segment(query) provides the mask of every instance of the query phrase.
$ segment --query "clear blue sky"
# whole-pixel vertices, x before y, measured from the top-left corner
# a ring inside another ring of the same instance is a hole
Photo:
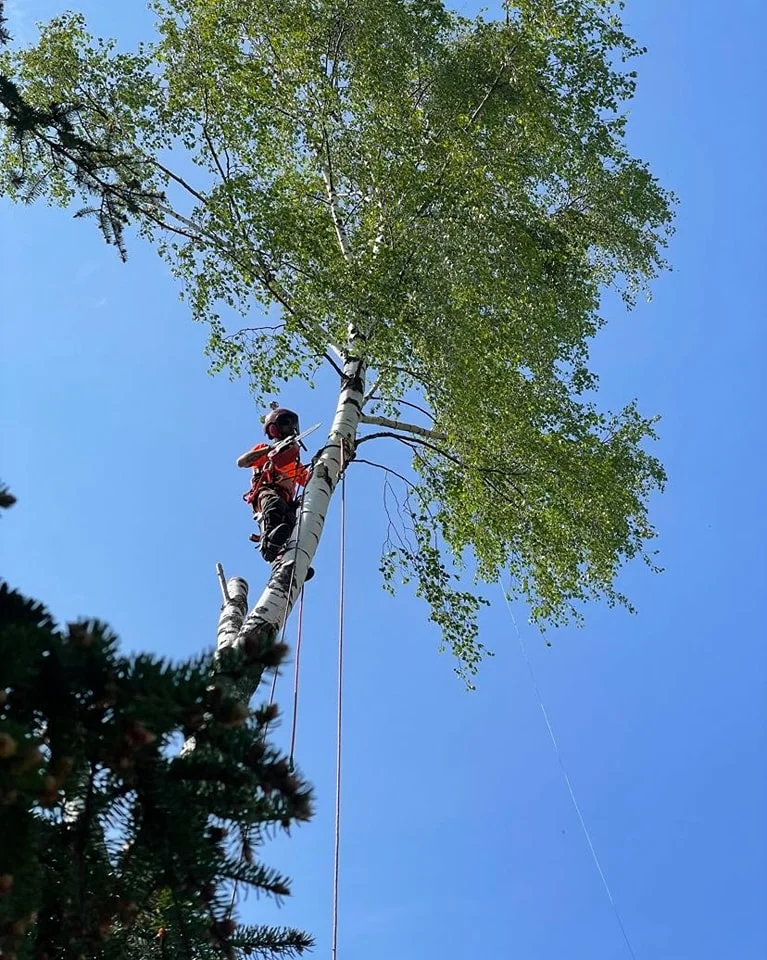
[[[765,193],[761,58],[767,15],[756,0],[723,5],[697,0],[629,0],[630,31],[648,46],[631,121],[631,143],[682,200],[671,256],[676,270],[656,285],[654,300],[627,317],[618,308],[593,349],[606,403],[614,407],[638,395],[643,411],[663,413],[659,449],[672,479],[654,511],[666,573],[656,578],[637,565],[624,575],[639,616],[594,607],[583,630],[562,630],[549,649],[515,609],[563,757],[638,960],[762,960],[767,954],[767,665],[763,606],[766,568],[764,326]],[[11,582],[45,601],[60,619],[88,613],[108,619],[128,647],[182,657],[213,643],[219,597],[214,562],[260,586],[265,567],[246,539],[251,523],[239,496],[247,481],[233,459],[258,438],[258,414],[243,385],[206,377],[202,330],[189,322],[169,273],[151,250],[134,241],[127,267],[103,244],[94,226],[41,206],[21,211],[2,203],[2,474],[20,500],[2,520],[2,569]],[[381,477],[356,466],[350,474],[345,760],[339,959],[460,960],[484,956],[531,960],[622,960],[628,953],[573,810],[506,609],[497,601],[483,620],[483,638],[498,655],[482,669],[476,694],[465,693],[420,606],[405,593],[393,602],[378,587]],[[295,923],[317,935],[317,956],[328,956],[331,908],[337,516],[333,511],[308,597],[298,758],[317,791],[317,817],[291,838],[268,844],[263,856],[293,876],[295,896],[280,910],[254,900],[245,909],[253,918]],[[109,4],[82,0],[94,32],[132,42],[148,22],[140,0]],[[31,35],[31,23],[60,11],[57,0],[14,0],[8,10],[16,36]],[[302,409],[304,423],[330,419],[330,390],[289,389],[281,399]]]

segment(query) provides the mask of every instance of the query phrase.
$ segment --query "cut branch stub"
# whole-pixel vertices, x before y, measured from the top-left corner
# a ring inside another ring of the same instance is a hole
[[[222,605],[218,620],[217,639],[217,654],[230,647],[235,641],[240,630],[247,611],[248,585],[246,581],[239,577],[232,577],[226,584],[228,598]]]

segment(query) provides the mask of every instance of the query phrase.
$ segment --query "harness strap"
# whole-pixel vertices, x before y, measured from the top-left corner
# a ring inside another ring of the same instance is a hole
[[[243,500],[247,503],[252,505],[259,490],[264,486],[270,484],[277,484],[279,478],[279,469],[277,469],[271,459],[273,453],[280,452],[277,448],[267,453],[267,459],[263,466],[258,471],[254,471],[250,489],[243,496]],[[297,448],[294,463],[300,465],[300,451]],[[295,480],[288,477],[284,478],[295,484]],[[287,500],[293,499],[286,495]]]

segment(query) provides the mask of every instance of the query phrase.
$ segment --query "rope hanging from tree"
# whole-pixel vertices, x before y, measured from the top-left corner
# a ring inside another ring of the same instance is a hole
[[[332,937],[331,958],[337,960],[338,924],[338,905],[341,826],[340,818],[341,810],[342,720],[343,692],[344,640],[344,592],[345,570],[345,477],[342,473],[341,479],[340,546],[338,636],[337,708],[336,753],[336,780],[334,846],[333,895]]]
[[[341,825],[341,779],[342,745],[343,693],[345,578],[345,535],[346,517],[345,477],[342,473],[340,482],[341,488],[339,586],[338,632],[337,711],[334,845],[333,882],[332,931],[331,958],[336,960],[338,939],[339,887]],[[299,698],[300,662],[303,623],[304,591],[302,587],[299,601],[293,693],[293,701],[289,759],[289,766],[293,770],[297,728],[297,721]],[[269,704],[274,701],[278,671],[275,672],[270,691]],[[280,642],[284,642],[287,620],[287,604],[281,631]],[[288,604],[292,589],[295,567],[292,571],[288,591]],[[296,541],[300,534],[301,516],[299,512]]]
[[[289,770],[294,770],[294,754],[296,735],[298,700],[299,662],[302,637],[304,590],[302,586],[300,597],[296,646],[296,661],[294,673],[293,708],[289,761]],[[294,559],[288,589],[279,642],[284,644],[291,595],[295,576],[295,557]],[[216,567],[225,603],[230,599],[228,594],[221,564],[217,564]],[[231,916],[236,900],[239,881],[235,880],[233,887],[231,900],[228,908],[227,917]],[[279,669],[275,668],[270,691],[269,705],[273,705]],[[298,514],[298,518],[296,530],[296,554],[300,533],[302,513],[302,508]],[[263,740],[267,738],[269,722],[264,725]],[[239,859],[239,864],[244,861],[244,850]]]
[[[341,490],[338,631],[337,714],[334,845],[331,959],[337,960],[341,821],[341,779],[343,698],[345,573],[345,535],[346,517],[345,477],[342,473],[340,482]],[[299,601],[293,693],[293,700],[289,760],[289,765],[293,770],[297,728],[297,719],[299,698],[300,660],[302,640],[304,591],[302,587]],[[278,671],[275,672],[270,691],[269,704],[274,701]],[[280,642],[284,642],[287,620],[287,604],[281,631]],[[288,604],[292,589],[295,566],[292,571],[288,591]],[[300,534],[301,516],[299,512],[296,541]]]
[[[300,662],[302,639],[304,596],[304,589],[302,586],[299,602],[296,647],[296,652],[294,673],[293,699],[289,759],[289,768],[292,772],[294,768],[294,760],[297,730],[298,703],[299,695],[300,669]]]
[[[295,555],[294,558],[287,592],[285,608],[283,615],[279,642],[284,645],[291,596],[295,577]],[[297,644],[297,658],[301,642],[303,599],[303,588],[302,586],[300,605]],[[297,557],[303,510],[302,504],[298,514],[295,543],[295,553]],[[269,705],[273,705],[279,671],[275,669],[270,691]],[[294,702],[293,741],[295,736],[295,710],[297,702],[297,693],[294,688]],[[294,687],[298,680],[297,666],[294,676]],[[293,755],[291,746],[290,766],[293,767]],[[264,727],[264,739],[266,739],[268,724]]]

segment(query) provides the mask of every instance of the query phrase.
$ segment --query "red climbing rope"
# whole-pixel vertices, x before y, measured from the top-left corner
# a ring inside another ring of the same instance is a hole
[[[337,960],[338,925],[338,901],[339,879],[341,791],[342,729],[343,657],[344,629],[344,590],[345,568],[345,480],[342,473],[341,482],[340,549],[338,640],[337,708],[336,779],[334,852],[332,941],[331,956],[332,960]]]

